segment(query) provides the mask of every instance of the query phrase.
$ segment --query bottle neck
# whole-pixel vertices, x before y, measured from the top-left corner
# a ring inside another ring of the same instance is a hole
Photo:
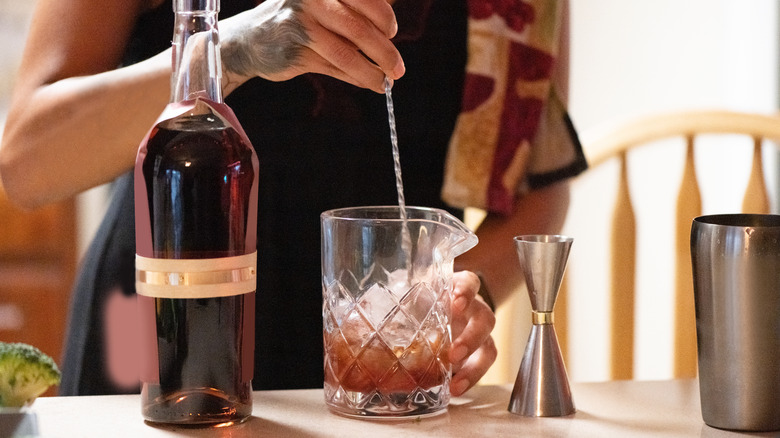
[[[219,0],[174,0],[175,23],[172,49],[173,55],[173,68],[171,80],[171,102],[179,102],[201,98],[208,99],[218,103],[223,103],[221,87],[221,60],[217,19],[219,7]]]

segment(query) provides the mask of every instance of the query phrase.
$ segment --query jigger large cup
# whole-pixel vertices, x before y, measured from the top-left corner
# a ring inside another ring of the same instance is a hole
[[[323,327],[325,358],[324,392],[327,405],[334,412],[349,416],[374,417],[420,415],[443,411],[449,403],[451,371],[449,352],[451,343],[450,308],[454,258],[476,245],[477,237],[459,220],[442,210],[417,207],[406,207],[406,220],[402,219],[400,207],[355,207],[324,212],[321,216],[322,240]]]
[[[700,393],[703,420],[707,425],[722,429],[752,431],[769,431],[780,430],[780,215],[729,214],[697,217],[692,223],[691,244],[697,331]]]

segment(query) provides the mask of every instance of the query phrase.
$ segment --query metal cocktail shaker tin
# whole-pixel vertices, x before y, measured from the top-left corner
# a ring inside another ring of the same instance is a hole
[[[691,247],[696,315],[700,392],[703,421],[710,426],[723,429],[751,431],[767,431],[780,430],[780,216],[773,215],[730,214],[697,217],[693,222],[691,234]]]

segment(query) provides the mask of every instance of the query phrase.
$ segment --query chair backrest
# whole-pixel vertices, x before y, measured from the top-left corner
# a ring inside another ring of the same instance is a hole
[[[674,212],[675,229],[673,233],[660,233],[654,237],[674,239],[675,257],[673,326],[672,377],[694,377],[697,371],[696,359],[695,320],[689,239],[692,219],[702,214],[702,192],[697,174],[699,158],[709,152],[701,140],[704,135],[736,134],[752,140],[753,154],[750,172],[741,210],[752,213],[769,213],[771,205],[765,181],[762,154],[764,140],[780,140],[780,117],[724,111],[685,111],[638,118],[603,131],[600,135],[583,144],[591,168],[575,180],[574,184],[608,162],[617,162],[617,185],[614,205],[610,215],[611,231],[608,242],[600,242],[609,248],[608,296],[611,302],[606,323],[608,327],[609,379],[634,379],[635,324],[637,261],[637,218],[634,205],[640,200],[632,198],[632,177],[629,157],[634,151],[671,138],[682,138],[685,150],[683,169]],[[557,305],[558,314],[572,311],[567,297],[577,286],[567,279]],[[556,323],[563,348],[569,341],[573,323]],[[571,212],[567,222],[578,219]],[[668,178],[662,171],[659,177]],[[651,228],[642,231],[653,233]],[[726,213],[719,211],[706,213]]]

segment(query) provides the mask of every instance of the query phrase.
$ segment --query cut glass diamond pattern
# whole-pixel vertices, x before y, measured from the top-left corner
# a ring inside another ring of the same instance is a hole
[[[386,287],[378,282],[369,287],[363,294],[358,301],[358,305],[366,316],[373,326],[378,327],[388,314],[397,306],[398,302],[393,293]]]
[[[371,272],[358,282],[353,275],[341,275],[353,287],[360,283],[361,288],[351,295],[347,286],[337,281],[328,286],[323,306],[325,341],[325,395],[331,405],[346,405],[357,411],[369,411],[381,415],[412,412],[416,406],[445,405],[449,400],[448,385],[442,386],[450,381],[450,366],[447,360],[450,342],[448,311],[450,294],[446,291],[437,292],[434,285],[419,281],[411,289],[402,285],[407,280],[405,270],[402,276],[397,271],[391,274],[379,266],[372,266]],[[383,276],[383,281],[378,281],[377,276]]]

